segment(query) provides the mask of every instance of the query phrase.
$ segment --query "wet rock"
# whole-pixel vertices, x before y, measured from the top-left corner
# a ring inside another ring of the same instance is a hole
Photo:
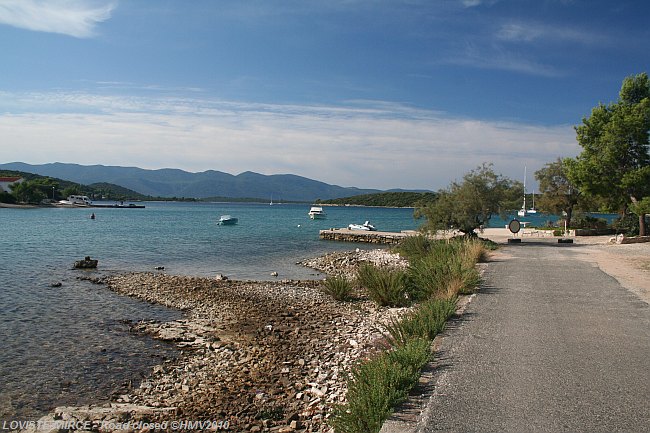
[[[83,260],[77,261],[74,264],[74,268],[77,269],[92,269],[97,268],[98,262],[98,260],[91,259],[91,257],[90,256],[86,256]]]

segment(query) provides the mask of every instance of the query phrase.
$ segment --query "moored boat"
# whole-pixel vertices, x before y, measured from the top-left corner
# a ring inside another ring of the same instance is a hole
[[[326,214],[321,206],[312,206],[308,214],[311,219],[322,219],[326,218]]]
[[[229,215],[222,215],[219,220],[218,223],[220,225],[233,225],[237,224],[238,220],[238,218],[233,217]]]
[[[348,229],[353,230],[372,231],[376,231],[376,229],[373,225],[368,222],[370,221],[366,221],[362,224],[350,224],[348,225]]]
[[[87,196],[83,195],[69,195],[66,200],[61,200],[54,204],[61,206],[68,206],[83,207],[87,207],[92,206],[92,202]]]

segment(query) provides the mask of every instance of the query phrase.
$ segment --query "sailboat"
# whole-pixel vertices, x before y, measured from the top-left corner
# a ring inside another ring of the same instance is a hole
[[[526,209],[526,165],[525,167],[524,173],[523,194],[523,201],[522,208],[518,210],[517,214],[522,217],[526,215],[528,211]]]
[[[533,190],[532,199],[532,207],[526,212],[529,214],[536,214],[537,212],[537,211],[535,207],[535,193]]]

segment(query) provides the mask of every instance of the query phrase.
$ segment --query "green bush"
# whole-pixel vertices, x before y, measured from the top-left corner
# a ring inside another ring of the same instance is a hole
[[[579,214],[571,220],[571,225],[573,228],[588,229],[603,229],[607,227],[607,220],[600,218],[593,217],[589,215]]]
[[[485,259],[486,251],[484,244],[476,240],[457,239],[450,241],[437,241],[431,245],[430,253],[426,256],[412,262],[408,270],[409,284],[410,282],[409,292],[415,300],[426,300],[433,297],[442,298],[454,297],[459,294],[471,293],[481,280],[475,266],[477,262]]]
[[[428,340],[418,339],[388,352],[384,352],[372,359],[353,368],[348,381],[347,404],[335,406],[331,423],[338,433],[371,433],[379,431],[383,423],[389,416],[395,406],[405,400],[409,391],[418,380],[422,366],[429,360],[431,354]]]
[[[415,236],[408,236],[403,239],[395,249],[399,254],[409,260],[417,260],[429,254],[431,250],[432,243],[435,242],[423,235],[419,235]]]
[[[622,217],[618,218],[612,222],[612,228],[616,230],[617,233],[623,233],[628,236],[637,236],[639,233],[639,216],[632,214],[626,214]]]
[[[323,291],[327,294],[331,296],[336,300],[341,301],[345,301],[350,300],[352,296],[353,288],[351,282],[344,276],[338,275],[340,276],[331,276],[326,278],[323,283]]]
[[[389,323],[385,325],[387,332],[386,338],[392,346],[402,346],[416,339],[423,339],[432,340],[443,330],[447,320],[455,313],[457,301],[456,297],[448,299],[432,299],[420,305],[418,309],[410,313],[400,320],[393,319]]]
[[[358,284],[366,289],[370,298],[381,306],[387,306],[398,307],[408,305],[410,301],[407,292],[407,277],[406,272],[398,269],[386,268],[380,268],[368,263],[364,263],[359,266],[357,273]]]
[[[16,203],[16,199],[12,194],[2,191],[0,191],[0,203],[14,204]]]

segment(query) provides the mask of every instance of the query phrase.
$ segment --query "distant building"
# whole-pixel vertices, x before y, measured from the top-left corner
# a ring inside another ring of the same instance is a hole
[[[24,181],[24,179],[20,177],[0,177],[0,191],[8,192],[12,192],[9,186],[16,183],[20,183]]]

